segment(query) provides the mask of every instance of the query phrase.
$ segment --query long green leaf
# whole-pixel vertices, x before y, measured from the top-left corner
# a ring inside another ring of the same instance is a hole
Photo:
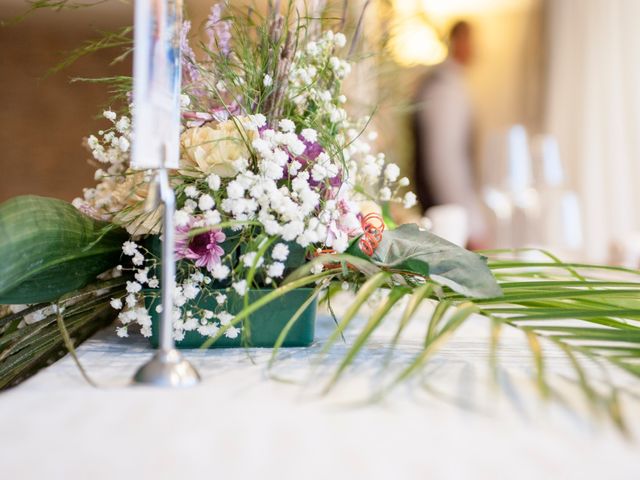
[[[99,274],[118,264],[122,242],[128,237],[124,231],[93,220],[79,212],[72,205],[59,200],[35,196],[21,196],[9,200],[0,205],[0,303],[27,304],[54,301],[64,294],[82,288]]]
[[[380,324],[384,321],[385,316],[396,303],[407,293],[407,289],[403,287],[397,287],[392,289],[388,296],[378,307],[373,313],[365,325],[349,350],[343,358],[335,373],[323,391],[326,393],[337,383],[344,371],[351,363],[360,351],[366,342]]]

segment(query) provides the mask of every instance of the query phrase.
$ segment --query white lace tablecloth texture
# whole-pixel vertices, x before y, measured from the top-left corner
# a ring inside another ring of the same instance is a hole
[[[69,355],[16,388],[0,395],[0,479],[167,479],[171,478],[358,479],[640,479],[640,440],[627,441],[606,422],[596,422],[583,411],[541,401],[533,386],[530,353],[518,332],[506,332],[502,343],[499,383],[491,382],[488,367],[488,322],[482,317],[473,318],[433,359],[423,375],[407,385],[401,386],[379,403],[366,403],[381,377],[379,366],[393,332],[393,322],[374,337],[351,371],[332,394],[321,396],[319,390],[349,345],[339,344],[320,367],[317,363],[319,347],[334,323],[328,316],[319,317],[317,341],[310,349],[285,349],[271,373],[265,368],[271,353],[270,349],[189,351],[185,353],[203,375],[202,385],[189,390],[167,390],[127,386],[134,372],[152,353],[145,339],[119,339],[110,327],[77,349],[82,363],[101,389],[88,386]],[[392,369],[414,355],[422,340],[426,310],[422,310],[402,338]],[[640,432],[639,401],[623,397],[630,429]],[[559,378],[568,366],[562,356],[549,351],[548,371]],[[581,403],[575,389],[567,385],[562,396],[577,405]],[[619,380],[637,392],[634,381],[623,376]]]

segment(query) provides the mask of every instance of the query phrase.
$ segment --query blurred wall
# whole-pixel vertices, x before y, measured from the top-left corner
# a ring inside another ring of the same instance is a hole
[[[548,20],[549,64],[546,128],[558,138],[560,150],[568,170],[572,186],[579,192],[583,208],[588,258],[601,261],[608,259],[612,243],[629,242],[634,256],[640,252],[637,236],[640,229],[640,33],[637,24],[640,13],[640,2],[633,0],[549,0]]]
[[[96,77],[128,74],[130,69],[129,61],[109,67],[115,51],[103,51],[82,59],[68,69],[46,78],[47,71],[66,57],[66,53],[76,48],[89,38],[98,36],[97,30],[113,30],[132,21],[131,6],[121,2],[80,10],[56,12],[45,10],[34,13],[19,23],[11,24],[10,20],[27,8],[25,2],[18,0],[3,0],[0,4],[0,19],[10,24],[0,27],[0,146],[0,201],[16,195],[31,193],[70,200],[79,195],[83,187],[92,184],[94,168],[87,164],[88,155],[82,144],[83,138],[105,125],[96,117],[108,103],[108,94],[106,86],[75,83],[70,85],[71,77]]]

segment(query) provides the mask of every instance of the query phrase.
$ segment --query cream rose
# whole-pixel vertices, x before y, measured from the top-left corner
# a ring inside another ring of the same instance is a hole
[[[208,125],[188,129],[182,134],[181,139],[183,150],[181,161],[181,173],[187,175],[193,175],[198,172],[207,175],[213,173],[221,177],[230,177],[238,173],[233,163],[240,158],[249,158],[249,152],[244,139],[235,123],[230,120],[220,123],[214,128]],[[256,132],[247,131],[247,140],[251,141]]]
[[[122,181],[117,183],[112,193],[112,198],[117,208],[117,212],[113,218],[114,223],[124,226],[130,234],[135,235],[158,234],[161,228],[161,219],[162,208],[160,207],[150,212],[145,210],[145,201],[147,197],[150,186],[145,180],[143,172],[135,172],[129,171]]]

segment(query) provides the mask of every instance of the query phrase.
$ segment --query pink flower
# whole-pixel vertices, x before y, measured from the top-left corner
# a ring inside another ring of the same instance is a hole
[[[189,225],[177,228],[176,241],[176,255],[178,259],[185,259],[195,260],[196,267],[205,267],[211,272],[215,265],[221,263],[221,257],[225,251],[219,246],[226,238],[225,234],[220,230],[214,229],[190,238],[189,233],[191,228]]]

